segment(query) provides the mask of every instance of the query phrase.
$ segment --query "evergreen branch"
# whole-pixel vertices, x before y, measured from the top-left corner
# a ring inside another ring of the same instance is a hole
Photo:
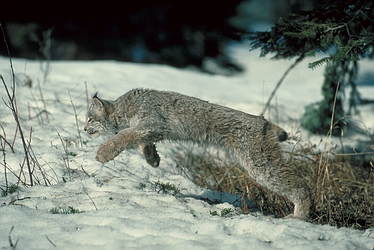
[[[272,59],[287,59],[300,56],[312,50],[316,51],[327,52],[328,49],[333,47],[337,50],[332,54],[333,60],[355,60],[372,55],[374,50],[373,35],[373,21],[374,17],[373,4],[370,0],[365,0],[358,3],[353,0],[339,2],[317,10],[293,13],[287,18],[280,18],[270,31],[262,32],[250,32],[246,37],[250,42],[251,50],[261,48],[261,57],[270,54],[275,54]]]
[[[313,70],[318,67],[322,66],[323,64],[327,63],[332,60],[332,57],[325,57],[323,58],[322,58],[314,62],[308,64],[308,68],[309,68]]]
[[[299,32],[284,32],[285,37],[286,36],[289,36],[293,38],[304,39],[304,38],[308,39],[309,38],[313,38],[313,40],[316,36],[316,31],[312,29],[310,30],[305,29]]]

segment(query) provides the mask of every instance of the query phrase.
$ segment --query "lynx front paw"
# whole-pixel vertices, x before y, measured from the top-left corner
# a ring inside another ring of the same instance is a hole
[[[290,214],[282,218],[285,219],[301,219],[299,218],[293,214]]]
[[[96,156],[96,160],[102,163],[109,162],[107,161],[112,160],[110,159],[104,155],[103,155],[98,152]]]
[[[149,144],[151,145],[140,146],[143,147],[143,153],[146,159],[147,163],[151,165],[153,167],[158,167],[160,162],[160,158],[157,152],[156,147],[154,144]]]
[[[98,152],[97,150],[96,160],[102,163],[104,163],[114,159],[118,154],[115,149],[114,145],[112,142],[108,141],[109,142],[106,142],[100,146]]]

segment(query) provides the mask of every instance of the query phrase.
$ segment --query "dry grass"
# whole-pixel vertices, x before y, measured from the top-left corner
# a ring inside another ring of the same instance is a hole
[[[311,188],[314,198],[313,210],[309,222],[316,224],[327,224],[339,227],[352,227],[361,230],[374,227],[374,151],[371,155],[369,160],[357,156],[341,155],[334,155],[333,151],[315,153],[315,145],[297,143],[288,154],[293,165],[297,166],[297,175],[304,179]],[[248,213],[258,209],[266,215],[273,215],[278,218],[293,213],[293,204],[286,198],[275,194],[255,183],[239,166],[229,155],[211,148],[192,148],[180,146],[170,154],[175,164],[175,168],[198,185],[204,188],[236,194],[240,193],[256,204],[257,208],[248,208],[243,198],[243,212]]]
[[[200,148],[196,149],[189,147],[179,146],[177,149],[172,151],[170,155],[174,161],[176,169],[193,181],[197,185],[208,189],[236,194],[240,194],[256,204],[256,207],[248,207],[246,199],[242,199],[242,209],[243,213],[248,213],[260,211],[266,215],[274,215],[277,217],[283,217],[293,212],[293,205],[285,198],[273,193],[254,182],[242,169],[239,164],[226,153],[212,148]]]
[[[350,156],[339,155],[341,156],[336,156],[334,160],[317,161],[317,165],[320,170],[316,175],[315,210],[310,220],[311,222],[319,224],[328,224],[339,227],[351,227],[359,229],[365,229],[374,227],[374,166],[373,168],[374,159],[372,155],[371,161],[366,161],[362,159],[356,159]]]

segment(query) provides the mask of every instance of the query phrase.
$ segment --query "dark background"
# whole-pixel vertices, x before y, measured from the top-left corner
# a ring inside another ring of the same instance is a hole
[[[232,74],[242,71],[241,67],[231,60],[224,49],[230,41],[240,40],[242,32],[248,30],[251,23],[259,21],[273,22],[281,15],[287,15],[290,11],[301,8],[298,1],[286,0],[254,0],[250,1],[236,0],[219,1],[205,0],[176,1],[168,0],[154,1],[138,0],[122,2],[101,1],[81,2],[59,1],[55,2],[37,1],[20,1],[6,4],[0,12],[0,21],[4,28],[12,57],[18,57],[43,60],[101,60],[105,59],[146,63],[155,63],[166,64],[178,67],[194,66],[206,72],[217,73],[204,66],[208,59],[217,66],[226,69],[226,73]],[[6,46],[0,45],[0,54],[6,56]],[[311,4],[303,4],[307,8]]]

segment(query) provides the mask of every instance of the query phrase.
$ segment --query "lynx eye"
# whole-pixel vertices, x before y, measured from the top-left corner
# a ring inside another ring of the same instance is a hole
[[[92,123],[93,121],[93,119],[89,117],[87,119],[87,123]]]

